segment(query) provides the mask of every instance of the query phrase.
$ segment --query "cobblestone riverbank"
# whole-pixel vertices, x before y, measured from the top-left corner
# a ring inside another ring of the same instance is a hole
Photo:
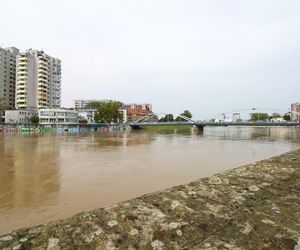
[[[123,203],[78,214],[72,217],[30,228],[22,229],[0,236],[0,249],[46,249],[50,250],[71,249],[197,249],[300,249],[300,149],[273,158],[237,168],[183,185],[143,196]]]

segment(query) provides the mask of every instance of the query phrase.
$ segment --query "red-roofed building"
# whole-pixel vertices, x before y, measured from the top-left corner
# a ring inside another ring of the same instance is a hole
[[[134,122],[144,117],[155,113],[152,112],[152,106],[149,104],[125,104],[125,109],[124,120],[126,122]],[[153,121],[153,118],[149,120]],[[156,119],[157,121],[157,118]]]

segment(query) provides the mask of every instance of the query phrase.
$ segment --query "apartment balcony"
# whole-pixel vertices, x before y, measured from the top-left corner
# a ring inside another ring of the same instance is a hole
[[[49,90],[48,86],[42,85],[38,85],[38,90],[45,91],[49,92],[47,91]]]
[[[19,67],[26,67],[27,69],[28,65],[27,63],[18,63],[20,62],[16,63],[16,66]]]
[[[23,83],[19,84],[17,82],[16,87],[27,87],[27,85]]]
[[[48,96],[46,95],[38,95],[38,98],[39,102],[43,103],[47,103],[47,100]]]
[[[17,95],[20,94],[26,93],[27,92],[27,88],[22,87],[22,88],[17,89],[16,92]]]
[[[38,70],[38,76],[41,76],[49,78],[49,75],[47,71],[43,70]]]
[[[40,54],[39,52],[38,57],[38,59],[42,61],[48,62],[48,60],[46,56],[44,55],[46,54]]]
[[[42,73],[38,73],[38,80],[49,80],[49,78],[47,74]]]
[[[27,107],[27,103],[25,102],[18,102],[17,100],[17,106],[21,108],[23,108]]]
[[[21,76],[23,77],[18,77],[16,78],[18,82],[19,81],[27,81],[27,77],[25,76]]]
[[[42,88],[38,88],[38,94],[47,94],[48,96],[48,89]]]
[[[17,90],[17,94],[26,93],[27,93],[27,89],[23,89],[25,90]]]
[[[38,65],[40,66],[38,67],[42,66],[46,67],[47,69],[49,65],[47,61],[39,61]]]
[[[39,81],[41,82],[38,82],[38,87],[43,87],[48,89],[49,87],[49,86],[48,82],[44,81],[46,82]]]
[[[49,79],[43,76],[39,75],[38,76],[38,83],[48,83],[49,81]]]
[[[41,77],[39,77],[38,80],[38,84],[44,84],[45,86],[45,83],[48,87],[49,83],[49,80]]]
[[[48,65],[43,64],[39,64],[38,66],[39,70],[41,68],[47,70],[49,69]]]
[[[38,97],[38,101],[42,103],[48,103],[48,99],[45,97]]]
[[[27,87],[27,84],[24,82],[17,82],[15,86],[18,87]]]
[[[49,73],[47,69],[45,69],[39,68],[38,71],[38,73],[44,74],[48,75]]]
[[[23,84],[27,83],[27,79],[17,79],[16,84],[17,82],[17,86],[19,84]]]
[[[41,82],[41,80],[38,84],[38,87],[43,87],[48,89],[48,82],[44,81],[46,82]]]
[[[27,99],[27,96],[17,96],[16,100],[19,101],[23,101],[24,103]]]
[[[18,66],[17,69],[17,71],[22,71],[23,70],[27,71],[28,67],[27,69],[27,66]]]

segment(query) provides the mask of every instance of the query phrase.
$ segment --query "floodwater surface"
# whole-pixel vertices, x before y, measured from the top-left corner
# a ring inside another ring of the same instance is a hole
[[[26,135],[0,134],[0,234],[5,233],[18,228],[30,226],[69,216],[82,211],[96,208],[126,200],[151,192],[177,185],[184,184],[202,177],[242,165],[274,156],[298,148],[300,144],[300,130],[296,128],[281,128],[207,127],[202,134],[194,130],[172,131],[156,132],[158,131],[80,133],[76,134],[36,134]]]

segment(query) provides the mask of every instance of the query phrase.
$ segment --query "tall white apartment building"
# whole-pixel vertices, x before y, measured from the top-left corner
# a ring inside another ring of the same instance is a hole
[[[1,48],[0,46],[0,99],[3,103],[4,108],[8,110],[14,109],[15,107],[15,92],[16,72],[16,58],[19,52],[18,48],[13,47],[7,48]]]
[[[43,108],[59,108],[61,104],[61,61],[46,54],[44,52],[30,49],[25,52],[18,54],[16,62],[16,95],[15,104],[17,109],[37,110]]]

